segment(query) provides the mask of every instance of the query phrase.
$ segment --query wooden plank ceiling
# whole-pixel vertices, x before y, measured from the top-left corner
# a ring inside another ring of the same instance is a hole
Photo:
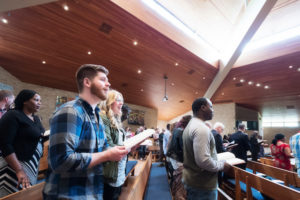
[[[50,87],[77,92],[74,76],[76,69],[83,63],[95,63],[105,65],[110,71],[109,79],[113,88],[123,93],[126,102],[158,109],[159,119],[164,120],[170,119],[189,110],[192,102],[195,97],[203,95],[217,72],[216,68],[210,65],[140,21],[114,4],[109,1],[67,1],[69,11],[65,11],[62,6],[66,1],[46,4],[12,11],[6,18],[10,23],[0,25],[0,65],[22,81]],[[170,101],[162,102],[164,95],[164,82],[163,75],[168,75],[167,86],[167,94]],[[111,27],[111,31],[107,34],[99,30],[104,23]],[[134,40],[138,41],[138,46],[133,45]],[[47,64],[41,64],[44,59]],[[140,69],[142,74],[136,73]],[[91,55],[86,54],[91,50]]]
[[[158,120],[169,120],[190,110],[192,101],[205,93],[217,73],[218,69],[171,40],[113,3],[108,1],[89,0],[85,1],[73,0],[66,0],[7,12],[0,14],[8,20],[7,24],[0,23],[0,66],[4,68],[22,81],[39,85],[77,92],[74,76],[76,70],[81,64],[90,63],[102,64],[110,70],[109,79],[113,87],[123,93],[126,102],[158,109]],[[215,103],[228,102],[233,102],[260,110],[265,109],[277,102],[283,105],[292,104],[300,107],[300,73],[298,69],[300,65],[300,48],[298,44],[292,51],[285,51],[289,54],[274,58],[267,56],[259,58],[259,62],[255,62],[256,56],[252,56],[251,62],[243,55],[247,61],[239,60],[240,65],[232,70],[212,98]],[[163,102],[164,90],[164,75],[168,75],[167,88],[168,101]],[[248,84],[248,81],[262,84],[261,88]],[[65,2],[69,7],[69,12],[63,9]],[[134,41],[138,42],[137,46],[132,45]],[[241,84],[240,79],[244,79],[246,81]],[[269,85],[269,89],[264,89],[265,85]],[[104,24],[105,31],[100,31]],[[47,64],[41,64],[44,59]],[[86,52],[91,51],[91,56]],[[294,66],[291,70],[290,65]],[[142,71],[139,75],[138,70]]]

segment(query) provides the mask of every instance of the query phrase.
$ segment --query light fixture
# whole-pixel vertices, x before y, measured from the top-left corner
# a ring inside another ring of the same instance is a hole
[[[63,7],[65,11],[69,11],[69,7],[66,5],[63,6]]]
[[[270,86],[266,85],[265,84],[264,89],[269,89],[269,87]]]
[[[203,77],[203,80],[207,79],[205,78],[207,77]]]
[[[46,64],[46,61],[44,60],[43,59],[42,64]]]
[[[139,74],[143,73],[142,72],[140,69],[136,72]]]
[[[6,24],[8,23],[8,20],[4,18],[3,17],[1,21]]]
[[[300,72],[300,68],[298,68],[297,71]]]
[[[289,69],[292,69],[294,67],[291,65],[290,64]]]
[[[249,81],[248,84],[251,85],[254,83],[251,81]]]
[[[145,90],[142,89],[139,91],[143,92]]]
[[[257,83],[256,86],[259,87],[262,85],[259,83]]]
[[[87,54],[90,55],[93,53],[90,51],[88,51]]]
[[[133,41],[133,45],[136,46],[138,45],[138,41]]]
[[[233,80],[236,80],[236,77],[233,77]]]
[[[176,66],[180,65],[176,62],[175,65]]]
[[[168,100],[168,97],[166,93],[167,81],[168,78],[167,75],[163,75],[165,76],[163,77],[165,81],[165,91],[163,99],[162,99],[164,102]]]
[[[242,83],[246,81],[244,79],[240,79],[241,84]]]

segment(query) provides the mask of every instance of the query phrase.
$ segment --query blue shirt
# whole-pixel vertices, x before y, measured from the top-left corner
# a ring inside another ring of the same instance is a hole
[[[291,150],[295,158],[295,165],[297,169],[297,173],[299,178],[300,176],[300,133],[296,134],[291,137],[290,138],[290,142],[289,140]]]
[[[92,158],[92,153],[101,152],[108,146],[103,128],[104,126],[101,119],[98,114],[100,109],[97,106],[94,112],[91,106],[85,101],[81,99],[77,99],[61,106],[54,114],[51,120],[50,127],[50,140],[48,156],[48,161],[49,167],[46,178],[46,183],[43,191],[44,199],[56,199],[60,198],[75,199],[95,199],[102,200],[103,190],[103,180],[102,165],[98,165],[92,168],[88,169],[90,163]]]

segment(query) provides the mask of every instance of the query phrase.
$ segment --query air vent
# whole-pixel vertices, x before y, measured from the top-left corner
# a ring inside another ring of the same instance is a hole
[[[184,103],[184,100],[180,100],[179,103]]]
[[[286,108],[289,109],[295,109],[295,106],[293,105],[287,105]]]
[[[102,24],[99,29],[101,31],[107,34],[109,34],[111,32],[112,28],[112,26],[110,26],[110,25],[106,23],[102,23]]]
[[[122,83],[121,86],[123,87],[127,87],[128,85],[128,83]]]
[[[192,69],[187,72],[187,73],[191,75],[196,71]]]
[[[235,85],[236,87],[240,87],[244,85],[241,83],[236,83]]]

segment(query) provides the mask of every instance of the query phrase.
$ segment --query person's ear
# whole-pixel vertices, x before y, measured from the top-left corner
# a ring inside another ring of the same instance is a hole
[[[91,87],[92,83],[92,81],[88,78],[87,77],[83,79],[83,85],[85,85],[87,87]]]

